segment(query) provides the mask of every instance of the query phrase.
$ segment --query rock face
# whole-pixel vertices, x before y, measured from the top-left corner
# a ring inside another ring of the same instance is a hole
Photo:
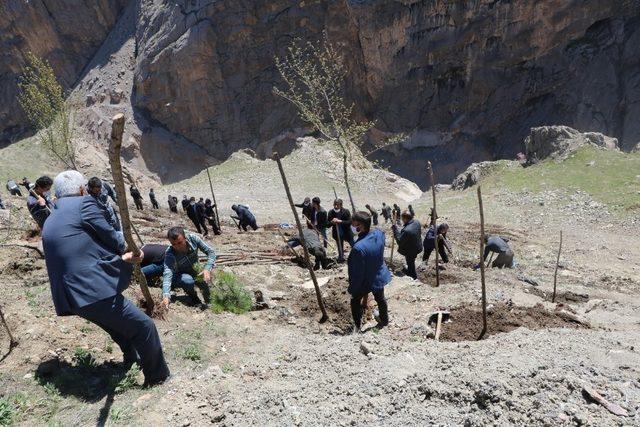
[[[17,100],[17,83],[24,61],[25,54],[29,51],[49,61],[54,69],[59,80],[68,89],[74,84],[86,65],[101,45],[115,24],[120,13],[128,0],[93,0],[89,1],[73,0],[5,0],[0,3],[0,145],[5,144],[29,126]]]
[[[317,39],[325,31],[329,40],[343,51],[350,71],[345,93],[357,104],[357,116],[376,120],[379,132],[408,132],[412,136],[402,145],[377,152],[376,159],[400,174],[419,183],[426,184],[425,159],[436,162],[438,181],[447,181],[471,162],[510,157],[523,150],[522,142],[532,127],[564,123],[582,131],[600,132],[617,138],[623,148],[631,149],[640,138],[640,78],[640,2],[632,0],[555,0],[541,1],[475,0],[328,0],[306,1],[276,0],[140,0],[136,3],[134,83],[129,97],[136,112],[167,131],[201,147],[211,156],[220,159],[245,146],[265,155],[275,144],[288,145],[307,130],[291,105],[273,95],[272,86],[281,84],[274,61],[294,38]],[[40,0],[0,18],[2,46],[10,46],[16,32],[26,40],[25,21],[32,27],[48,29],[56,37],[38,52],[55,60],[61,51],[79,55],[80,60],[70,66],[66,60],[53,61],[57,68],[64,68],[65,82],[70,85],[126,0],[98,0],[99,6],[77,6],[79,14],[56,15],[74,0]],[[0,126],[7,135],[21,126],[20,115],[11,109],[1,110],[5,119]],[[40,10],[48,3],[58,5],[49,16]],[[14,69],[4,77],[4,83],[16,77]],[[84,34],[87,21],[95,31]],[[6,101],[12,95],[4,92],[0,98]],[[15,21],[22,32],[8,25]],[[81,25],[77,29],[71,21],[78,19]]]
[[[528,164],[533,164],[541,160],[549,157],[559,159],[563,159],[576,150],[581,147],[588,144],[607,149],[618,149],[618,140],[598,133],[592,132],[581,133],[574,129],[564,126],[545,126],[531,129],[531,133],[525,140],[525,152]]]

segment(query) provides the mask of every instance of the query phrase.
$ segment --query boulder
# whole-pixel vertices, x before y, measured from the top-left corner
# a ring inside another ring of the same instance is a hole
[[[574,129],[567,126],[543,126],[533,128],[525,140],[525,153],[527,160],[527,164],[534,164],[546,158],[552,158],[561,160],[567,157],[578,149],[586,145],[591,145],[606,149],[618,149],[618,140],[599,133],[593,132],[582,133]]]

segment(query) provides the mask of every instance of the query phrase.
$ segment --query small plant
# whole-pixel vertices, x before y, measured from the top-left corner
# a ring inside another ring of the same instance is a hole
[[[113,353],[113,343],[111,340],[107,340],[105,344],[105,349],[104,347],[105,352],[109,353],[109,354]]]
[[[112,385],[113,390],[116,394],[120,394],[125,392],[138,386],[137,378],[140,372],[140,368],[137,364],[133,364],[127,373],[121,379],[117,380],[117,377],[113,377],[116,379]]]
[[[227,363],[223,365],[221,369],[223,373],[229,373],[233,371],[234,369],[232,365]]]
[[[37,300],[37,297],[35,293],[29,290],[25,290],[25,297],[27,298],[27,302],[30,308],[38,308],[39,304]]]
[[[75,349],[73,359],[76,364],[84,368],[89,369],[96,367],[96,362],[92,354],[88,350],[79,347]]]
[[[127,423],[131,417],[127,410],[123,408],[112,408],[109,413],[109,421],[110,421],[115,424],[120,424]]]
[[[13,420],[15,415],[14,409],[10,401],[5,396],[0,399],[0,426],[7,426],[12,425]]]
[[[93,329],[90,327],[85,325],[80,328],[80,332],[86,334],[92,331]]]
[[[211,307],[214,312],[219,313],[225,311],[231,312],[237,314],[242,314],[250,310],[252,306],[252,300],[251,296],[244,286],[233,273],[221,271],[216,275],[214,285],[211,294]]]
[[[189,344],[180,352],[180,356],[185,359],[187,360],[196,361],[200,361],[202,358],[200,347],[196,344]]]

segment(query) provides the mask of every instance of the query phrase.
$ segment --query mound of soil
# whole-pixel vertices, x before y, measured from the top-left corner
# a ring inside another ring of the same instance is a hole
[[[350,308],[350,296],[347,292],[348,283],[346,277],[342,276],[333,277],[325,286],[321,287],[325,305],[330,320],[327,324],[331,325],[340,333],[347,333],[352,331],[353,326]],[[292,308],[304,317],[320,318],[320,314],[314,289],[298,289],[292,297]]]
[[[518,328],[523,327],[533,330],[555,328],[569,328],[573,329],[586,328],[584,324],[578,322],[560,312],[551,312],[547,310],[540,304],[530,307],[519,307],[502,303],[494,306],[489,312],[487,318],[488,327],[486,336],[513,331]],[[440,340],[457,342],[462,341],[477,340],[482,329],[482,312],[480,307],[461,306],[451,310],[451,322],[443,325]]]

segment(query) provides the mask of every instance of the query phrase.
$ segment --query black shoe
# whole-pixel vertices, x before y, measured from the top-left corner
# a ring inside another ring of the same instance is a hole
[[[169,372],[166,376],[155,379],[145,379],[144,383],[143,384],[143,388],[150,388],[155,386],[160,385],[166,382],[171,378],[171,374]]]

